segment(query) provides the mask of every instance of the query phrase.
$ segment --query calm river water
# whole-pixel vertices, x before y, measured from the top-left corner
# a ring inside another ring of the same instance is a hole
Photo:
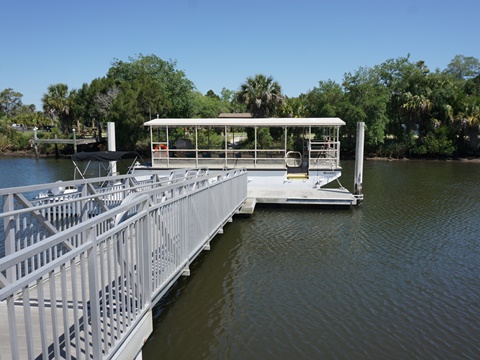
[[[251,218],[235,218],[212,243],[211,251],[204,252],[192,266],[190,277],[181,278],[155,309],[154,332],[144,348],[143,359],[441,359],[480,359],[480,162],[365,161],[364,190],[365,200],[361,206],[350,209],[326,209],[295,207],[258,207]],[[0,188],[72,178],[73,170],[68,160],[0,159]],[[342,184],[351,189],[353,181],[353,162],[346,161]]]

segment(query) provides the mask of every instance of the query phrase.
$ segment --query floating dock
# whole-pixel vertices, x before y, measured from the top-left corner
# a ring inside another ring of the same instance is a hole
[[[310,205],[337,206],[346,206],[357,205],[357,198],[346,189],[290,189],[288,192],[282,189],[268,188],[250,188],[247,193],[249,198],[255,199],[255,203],[282,204]]]

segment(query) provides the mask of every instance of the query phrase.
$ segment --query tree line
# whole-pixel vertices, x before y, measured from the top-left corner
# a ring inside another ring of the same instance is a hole
[[[63,83],[50,85],[42,98],[42,111],[37,111],[34,105],[23,105],[22,94],[7,88],[0,93],[0,151],[28,148],[28,140],[12,127],[13,123],[28,126],[54,126],[57,136],[68,136],[74,129],[81,134],[83,130],[100,128],[108,122],[116,122],[117,149],[149,152],[149,135],[142,123],[152,118],[215,118],[221,113],[236,113],[249,112],[255,117],[339,117],[346,122],[341,134],[343,152],[354,152],[356,123],[361,121],[366,123],[366,155],[386,157],[424,157],[445,158],[471,156],[479,156],[480,96],[480,60],[457,54],[444,70],[430,70],[423,61],[411,62],[410,55],[389,60],[373,67],[363,67],[345,74],[341,84],[331,80],[320,81],[316,87],[297,97],[287,97],[282,92],[280,84],[271,77],[260,74],[247,78],[236,90],[223,89],[219,95],[210,90],[205,95],[198,92],[193,84],[172,60],[166,61],[154,55],[139,55],[124,61],[114,59],[106,75],[83,84],[80,89],[70,89]]]

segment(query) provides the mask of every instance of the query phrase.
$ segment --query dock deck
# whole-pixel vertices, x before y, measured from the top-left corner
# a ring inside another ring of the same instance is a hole
[[[316,189],[309,189],[305,188],[291,189],[286,190],[277,188],[271,188],[249,187],[247,194],[248,198],[255,198],[256,203],[285,204],[301,204],[324,205],[333,205],[348,206],[357,204],[357,198],[346,189],[332,189],[328,188]]]

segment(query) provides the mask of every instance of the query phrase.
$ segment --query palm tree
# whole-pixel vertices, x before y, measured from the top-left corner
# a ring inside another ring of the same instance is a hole
[[[281,91],[281,87],[278,82],[274,80],[271,76],[267,77],[261,74],[258,74],[253,77],[248,77],[237,93],[237,98],[239,102],[246,104],[247,110],[251,113],[254,118],[263,118],[270,117],[275,114],[276,110],[284,103],[284,96]]]
[[[43,109],[46,114],[51,117],[54,123],[60,123],[61,130],[65,133],[69,133],[71,129],[70,109],[72,104],[71,94],[68,90],[68,85],[60,83],[58,84],[48,86],[48,91],[42,96]]]
[[[455,121],[459,123],[462,128],[464,129],[469,141],[469,147],[473,154],[476,154],[479,146],[478,141],[480,122],[480,106],[473,101],[464,105],[464,110],[458,113],[455,117]]]
[[[421,129],[425,130],[426,128],[425,124],[421,123],[423,118],[428,115],[433,106],[433,104],[430,99],[423,95],[413,95],[409,92],[403,93],[403,98],[404,102],[400,107],[408,118],[406,122],[406,127],[407,133],[418,126]]]

